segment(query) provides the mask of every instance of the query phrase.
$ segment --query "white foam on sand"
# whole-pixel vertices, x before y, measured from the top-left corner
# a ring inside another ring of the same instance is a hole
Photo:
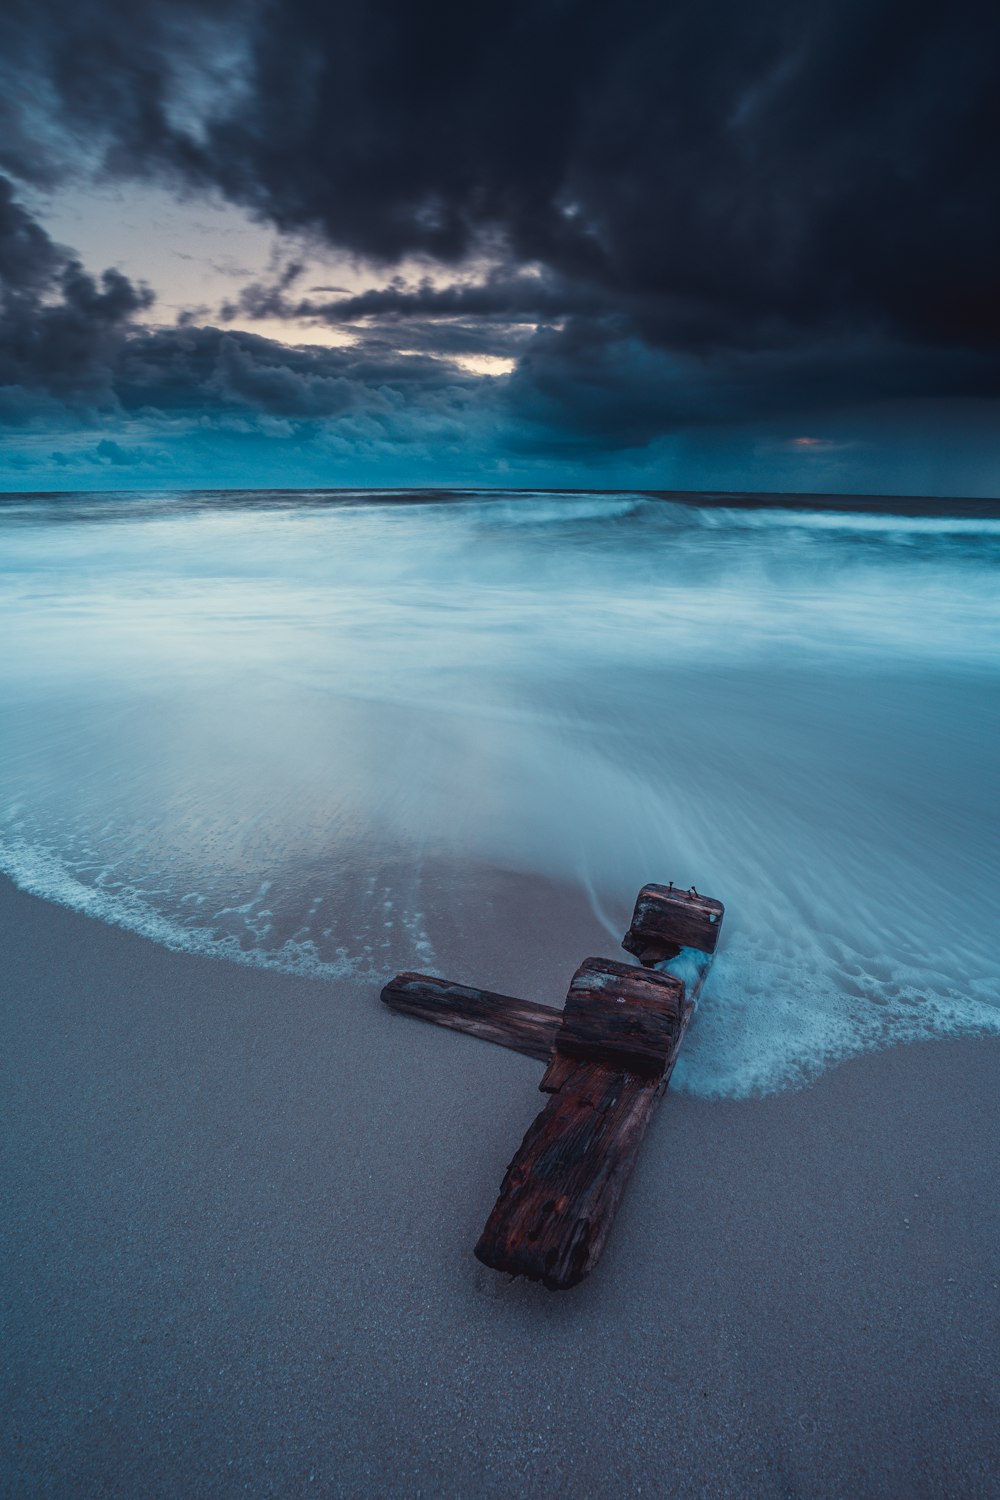
[[[1000,1036],[1000,1012],[994,993],[979,998],[946,979],[888,961],[865,968],[861,963],[840,967],[820,962],[807,938],[797,953],[775,955],[771,944],[737,939],[718,954],[673,1077],[673,1087],[707,1098],[745,1098],[807,1085],[826,1068],[850,1057],[902,1043],[968,1036]]]
[[[202,955],[254,967],[326,979],[342,979],[357,973],[357,966],[344,955],[338,961],[320,960],[315,942],[288,939],[277,950],[243,946],[236,937],[216,935],[212,930],[173,921],[137,893],[125,891],[110,892],[77,879],[53,853],[14,840],[0,844],[0,872],[25,892],[144,937],[172,951]]]
[[[1000,966],[992,936],[1000,893],[1000,837],[995,792],[1000,724],[1000,522],[948,516],[895,517],[698,507],[622,496],[393,497],[86,497],[0,507],[0,868],[24,889],[180,950],[326,979],[440,965],[474,978],[481,924],[517,935],[522,912],[477,904],[476,871],[498,870],[572,891],[616,951],[637,888],[648,880],[694,882],[728,906],[722,947],[675,1077],[677,1085],[702,1095],[736,1097],[797,1086],[846,1055],[907,1040],[997,1031]]]

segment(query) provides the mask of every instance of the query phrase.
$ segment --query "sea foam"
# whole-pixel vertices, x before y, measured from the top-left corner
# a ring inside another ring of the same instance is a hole
[[[328,978],[457,963],[475,971],[475,921],[443,922],[441,910],[460,911],[475,870],[493,868],[574,890],[616,947],[634,892],[646,879],[692,880],[727,903],[725,938],[675,1079],[680,1088],[730,1098],[801,1084],[852,1052],[913,1039],[997,1032],[999,967],[991,932],[1000,888],[995,787],[1000,726],[1000,518],[980,513],[763,506],[724,496],[705,506],[639,494],[336,493],[7,497],[0,507],[0,868],[25,889],[181,950]]]

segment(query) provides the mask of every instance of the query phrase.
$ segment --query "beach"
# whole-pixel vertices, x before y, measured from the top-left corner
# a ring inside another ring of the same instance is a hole
[[[669,1092],[654,1122],[602,1264],[582,1287],[561,1296],[487,1272],[471,1254],[508,1160],[539,1104],[539,1065],[512,1053],[386,1012],[370,984],[286,975],[179,952],[2,885],[0,899],[3,964],[3,1493],[12,1496],[936,1495],[993,1496],[1000,1481],[996,1163],[1000,1154],[1000,1048],[994,1038],[927,1041],[851,1059],[803,1089],[737,1102]],[[545,944],[539,923],[511,906],[495,912],[494,948],[512,955],[471,979],[501,973],[531,999],[573,968],[586,923]]]
[[[0,1500],[1000,1500],[1000,197],[993,190],[1000,7],[805,4],[460,5],[13,1],[0,18]]]

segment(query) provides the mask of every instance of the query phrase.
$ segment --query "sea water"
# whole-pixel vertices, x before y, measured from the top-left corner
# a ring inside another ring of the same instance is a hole
[[[727,903],[726,937],[676,1079],[682,1088],[735,1097],[799,1084],[853,1051],[905,1040],[1000,1031],[998,748],[1000,744],[1000,513],[989,505],[566,493],[352,493],[329,491],[0,497],[0,868],[24,888],[179,948],[332,977],[435,965],[440,945],[429,889],[474,890],[477,870],[560,883],[602,918],[613,954],[637,888],[648,879],[693,883]]]

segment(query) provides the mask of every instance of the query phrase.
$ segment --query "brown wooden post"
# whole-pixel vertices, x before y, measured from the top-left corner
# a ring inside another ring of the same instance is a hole
[[[508,1168],[498,1198],[474,1252],[480,1260],[498,1270],[540,1281],[550,1289],[561,1290],[577,1284],[599,1259],[658,1095],[658,1085],[675,1053],[683,1030],[685,1000],[683,984],[673,977],[607,960],[586,959],[571,983],[551,1062],[540,1086],[553,1096],[530,1128]]]
[[[598,1261],[655,1104],[667,1087],[676,1057],[718,941],[724,910],[719,902],[690,891],[650,883],[641,890],[623,947],[638,958],[642,967],[601,958],[586,959],[572,979],[563,1010],[411,972],[398,975],[381,993],[389,1007],[510,1047],[548,1063],[539,1087],[551,1097],[528,1131],[507,1170],[498,1197],[474,1253],[493,1268],[539,1281],[557,1291],[576,1285]]]

